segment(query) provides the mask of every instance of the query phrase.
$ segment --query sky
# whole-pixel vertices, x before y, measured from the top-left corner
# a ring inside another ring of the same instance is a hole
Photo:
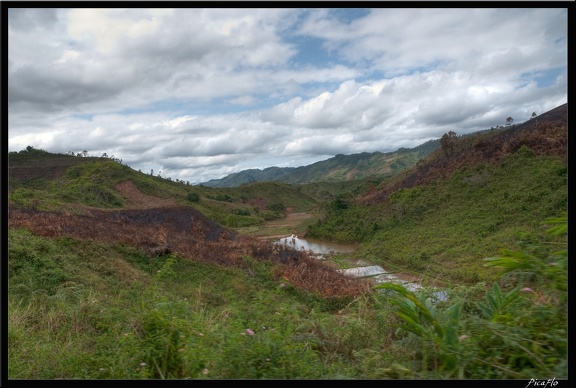
[[[509,116],[518,124],[567,102],[567,8],[283,8],[258,8],[96,9],[16,8],[8,9],[8,151],[20,151],[29,146],[55,153],[88,151],[88,156],[111,156],[136,170],[197,184],[246,169],[305,166],[338,155],[412,148],[451,131],[461,135],[505,124]]]

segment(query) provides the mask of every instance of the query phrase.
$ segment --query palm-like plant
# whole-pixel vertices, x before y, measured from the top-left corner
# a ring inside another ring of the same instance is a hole
[[[411,332],[433,346],[435,352],[442,362],[439,368],[440,373],[446,372],[450,375],[458,370],[459,377],[462,377],[463,367],[458,358],[460,342],[459,338],[460,316],[462,309],[462,302],[457,302],[446,308],[439,308],[423,288],[417,294],[407,289],[402,285],[394,283],[381,283],[374,288],[396,291],[401,296],[392,300],[397,307],[396,315],[405,322],[400,327],[405,330]],[[425,344],[423,344],[423,356],[425,352]],[[426,366],[426,360],[424,355],[424,366]]]

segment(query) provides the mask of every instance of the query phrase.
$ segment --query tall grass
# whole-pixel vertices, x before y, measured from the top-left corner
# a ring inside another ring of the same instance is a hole
[[[563,379],[568,378],[567,359],[567,250],[562,248],[551,255],[544,254],[534,255],[525,252],[504,250],[502,256],[485,259],[486,265],[500,267],[505,274],[520,271],[534,273],[536,281],[529,288],[525,282],[519,281],[512,287],[503,290],[497,282],[487,291],[483,299],[478,300],[462,315],[463,301],[461,297],[453,297],[442,303],[435,303],[424,289],[417,294],[400,285],[392,284],[381,284],[375,288],[395,292],[393,302],[396,306],[396,315],[403,321],[401,327],[414,344],[420,362],[416,370],[419,376],[441,376],[445,378],[530,379],[534,378],[546,380],[552,376]],[[545,222],[558,224],[548,230],[551,234],[567,236],[567,217],[553,217]]]
[[[25,230],[12,228],[9,232],[9,379],[289,379],[354,378],[370,377],[371,373],[356,355],[369,346],[378,348],[383,321],[374,327],[371,319],[382,314],[371,307],[376,301],[371,297],[356,299],[345,298],[340,304],[335,298],[325,298],[301,290],[274,275],[274,265],[247,257],[241,268],[229,268],[200,263],[169,254],[152,259],[133,248],[64,238],[51,239],[35,236]],[[101,260],[107,260],[106,265],[98,265]]]
[[[411,296],[408,291],[396,296],[377,291],[351,298],[322,297],[304,290],[274,275],[276,265],[245,256],[243,265],[235,268],[216,266],[166,254],[152,259],[135,248],[64,238],[52,239],[35,236],[25,230],[12,228],[9,232],[8,379],[404,379],[522,379],[567,376],[567,306],[562,287],[550,288],[550,278],[530,284],[518,283],[513,290],[501,286],[468,288],[464,286],[451,290],[452,299],[436,303],[425,294]],[[544,260],[559,260],[552,255]],[[104,259],[107,265],[98,265]]]

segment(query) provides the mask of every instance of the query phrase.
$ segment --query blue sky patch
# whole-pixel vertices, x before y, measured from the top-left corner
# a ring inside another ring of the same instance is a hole
[[[335,16],[336,19],[342,23],[349,24],[355,20],[365,17],[371,13],[371,10],[368,8],[335,8],[330,11],[331,15]]]

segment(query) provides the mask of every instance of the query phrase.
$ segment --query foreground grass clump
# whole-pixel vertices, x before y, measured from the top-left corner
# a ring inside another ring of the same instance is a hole
[[[502,268],[504,274],[532,273],[531,287],[517,275],[517,285],[506,289],[496,282],[480,300],[467,299],[459,295],[440,303],[436,302],[423,290],[417,294],[397,284],[381,284],[375,288],[395,292],[393,302],[396,306],[396,314],[401,319],[406,341],[413,344],[417,362],[416,371],[421,378],[432,378],[440,376],[444,378],[499,379],[536,379],[546,380],[553,376],[562,379],[567,378],[568,369],[567,352],[567,251],[565,240],[559,250],[540,250],[539,254],[523,251],[502,250],[502,256],[485,258],[486,265]],[[548,230],[551,234],[567,236],[567,217],[549,218],[546,222],[558,225]]]

